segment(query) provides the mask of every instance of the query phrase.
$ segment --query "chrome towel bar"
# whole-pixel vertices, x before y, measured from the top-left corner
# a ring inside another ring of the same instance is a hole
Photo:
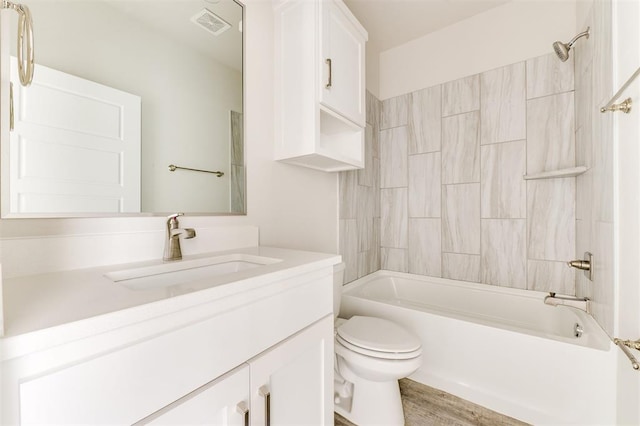
[[[223,177],[224,173],[220,171],[212,171],[199,169],[184,167],[178,166],[171,164],[168,167],[171,172],[172,172],[178,169],[185,170],[214,174],[218,177]]]

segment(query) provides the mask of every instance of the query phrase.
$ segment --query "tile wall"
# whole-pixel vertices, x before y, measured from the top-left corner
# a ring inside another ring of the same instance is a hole
[[[577,196],[576,211],[577,247],[576,252],[580,255],[587,250],[594,254],[594,281],[588,281],[581,272],[577,274],[577,294],[593,299],[593,314],[609,335],[613,337],[614,301],[614,214],[613,210],[614,170],[613,113],[601,114],[599,108],[606,104],[618,87],[613,87],[612,35],[612,2],[607,0],[577,2],[580,32],[590,26],[590,39],[581,39],[572,51],[575,57],[576,137],[576,160],[590,169],[584,174],[577,177]]]
[[[340,252],[346,265],[345,274],[345,283],[381,269],[380,254],[380,162],[379,135],[381,103],[371,93],[367,92],[366,97],[367,112],[366,116],[365,149],[365,166],[362,170],[343,172],[339,173],[339,214]]]
[[[349,173],[376,174],[378,155],[380,192],[379,229],[377,210],[363,198],[363,180],[359,175],[356,189],[348,172],[341,176],[341,251],[347,263],[347,282],[365,274],[375,265],[366,262],[366,254],[379,237],[381,268],[391,270],[519,288],[575,294],[575,273],[563,263],[575,256],[576,180],[572,178],[525,181],[523,175],[576,166],[573,61],[563,63],[550,54],[383,101],[379,121],[379,142],[368,143],[373,170]],[[360,231],[368,226],[369,211],[373,211],[373,234],[366,239]],[[377,101],[369,95],[368,102],[377,105]],[[375,116],[370,121],[375,134]]]

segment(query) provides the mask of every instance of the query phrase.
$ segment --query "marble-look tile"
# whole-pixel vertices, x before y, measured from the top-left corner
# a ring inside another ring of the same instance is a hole
[[[409,217],[426,217],[435,218],[441,216],[441,154],[438,152],[432,153],[413,155],[409,156],[409,180],[408,187]]]
[[[380,158],[381,188],[407,187],[407,166],[407,130],[405,126],[384,130],[380,132]]]
[[[589,124],[582,126],[576,130],[575,134],[576,166],[585,166],[588,168],[592,168],[594,164],[594,157],[593,153],[594,149],[593,142],[593,127],[590,122]]]
[[[357,225],[355,219],[339,220],[339,229],[340,233],[339,240],[339,246],[340,254],[345,264],[345,269],[344,284],[352,281],[358,278],[358,256]]]
[[[367,90],[365,99],[366,105],[366,123],[371,124],[375,128],[379,128],[380,122],[381,103],[372,93]]]
[[[613,222],[613,212],[614,202],[613,198],[614,190],[614,139],[613,114],[600,114],[599,119],[594,121],[594,141],[598,141],[594,145],[594,162],[593,166],[594,176],[593,186],[594,190],[594,216],[596,220],[606,222]]]
[[[520,62],[515,64],[486,72],[481,74],[481,144],[487,144],[526,139],[526,115],[525,62]]]
[[[381,218],[374,218],[373,232],[372,239],[372,248],[370,252],[372,259],[373,270],[370,272],[374,272],[381,269]]]
[[[441,219],[409,219],[409,239],[408,262],[408,269],[410,273],[440,277],[441,275]]]
[[[371,241],[373,226],[373,213],[374,192],[373,188],[360,186],[358,188],[358,210],[356,216],[358,231],[358,251],[363,251],[371,249]]]
[[[564,92],[572,91],[574,88],[574,61],[572,53],[566,62],[561,62],[553,52],[542,56],[530,59],[526,61],[527,84],[527,98],[531,99]]]
[[[575,269],[571,268],[564,262],[554,262],[548,261],[528,260],[527,289],[532,290],[546,292],[556,292],[560,294],[571,295],[575,295]],[[583,275],[580,271],[579,275]]]
[[[480,254],[480,183],[472,184],[443,185],[442,202],[442,247],[444,252],[454,253],[475,254]]]
[[[590,127],[595,113],[600,114],[599,109],[595,107],[593,96],[592,71],[592,66],[589,62],[584,70],[577,71],[576,76],[576,88],[574,94],[576,112],[575,113],[575,126],[577,130],[583,127]]]
[[[380,122],[380,130],[382,130],[402,126],[406,126],[408,122],[408,114],[409,104],[411,97],[410,93],[405,95],[402,95],[382,101],[382,106]]]
[[[613,254],[615,249],[614,240],[614,224],[600,221],[596,221],[592,224],[594,233],[593,247],[592,252],[595,260],[594,281],[592,285],[593,291],[593,315],[606,332],[611,336],[613,332],[615,303],[614,258]]]
[[[245,181],[246,171],[244,166],[236,165],[232,164],[230,168],[230,198],[231,212],[236,213],[246,213],[246,195],[245,191],[246,185]]]
[[[576,257],[580,257],[580,254],[587,252],[592,252],[594,248],[593,238],[591,228],[591,221],[576,219]],[[575,283],[575,295],[582,298],[586,297],[593,300],[593,282],[588,279],[582,272],[574,269]]]
[[[231,142],[230,151],[230,163],[237,166],[244,166],[244,145],[243,114],[231,110],[230,115]]]
[[[442,115],[441,108],[441,85],[432,87],[411,93],[411,101],[409,110],[408,121],[409,154],[413,154],[440,151],[441,147],[441,119]]]
[[[357,171],[353,170],[354,171],[346,171],[338,173],[339,179],[339,219],[356,219],[357,205],[358,200],[357,198],[358,184],[357,186],[358,178]]]
[[[395,271],[400,272],[408,272],[407,250],[405,249],[390,248],[382,247],[381,250],[381,268],[385,270]]]
[[[527,102],[527,173],[531,174],[539,172],[574,167],[575,163],[575,150],[574,109],[574,97],[573,92],[560,94],[531,100]]]
[[[374,156],[373,160],[374,168],[374,184],[373,186],[374,194],[373,217],[380,218],[381,214],[380,205],[380,189],[381,184],[380,179],[380,160]]]
[[[364,165],[363,169],[358,170],[358,184],[365,186],[373,186],[374,182],[373,145],[373,127],[368,123],[365,128]]]
[[[481,282],[481,255],[471,255],[451,253],[442,253],[442,276],[446,278],[465,281],[476,282]]]
[[[599,104],[605,104],[613,94],[614,90],[613,85],[613,63],[612,24],[613,20],[612,15],[612,1],[596,1],[594,5],[594,24],[591,30],[590,37],[588,41],[593,43],[593,94],[594,100]]]
[[[375,260],[374,251],[373,249],[358,253],[358,278],[365,276],[374,272],[380,268],[376,268]]]
[[[594,197],[595,193],[594,184],[594,170],[591,169],[576,177],[576,220],[585,220],[590,223],[595,216],[593,213],[594,207]]]
[[[526,172],[526,141],[518,141],[481,146],[481,212],[482,218],[526,218],[526,184],[523,176]]]
[[[479,74],[445,83],[442,86],[442,112],[443,116],[448,116],[481,109],[480,108],[480,87]]]
[[[442,180],[443,184],[479,182],[480,179],[479,111],[474,111],[469,113],[443,118],[442,123],[443,136],[442,141]]]
[[[573,258],[575,251],[575,178],[561,178],[557,179],[536,180],[527,182],[527,224],[528,258],[536,260],[546,260],[567,261]]]
[[[488,284],[508,287],[525,289],[527,284],[526,277],[526,219],[482,219],[482,253],[481,258],[482,282]]]
[[[408,221],[407,194],[407,188],[396,188],[392,189],[381,189],[381,246],[389,248],[408,248],[408,243],[407,239]]]

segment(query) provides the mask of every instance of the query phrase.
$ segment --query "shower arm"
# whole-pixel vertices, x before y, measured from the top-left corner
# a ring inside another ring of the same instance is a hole
[[[567,43],[567,45],[570,49],[576,42],[576,41],[582,37],[586,37],[588,40],[590,33],[590,28],[586,28],[588,29],[584,31],[575,36],[572,40]]]

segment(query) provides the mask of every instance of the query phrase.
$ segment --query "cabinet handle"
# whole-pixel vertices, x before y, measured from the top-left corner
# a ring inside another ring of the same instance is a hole
[[[270,426],[270,393],[269,389],[267,385],[264,385],[259,388],[259,395],[265,398],[265,426]]]
[[[240,414],[244,416],[244,426],[249,426],[249,409],[246,403],[247,402],[241,401],[243,402],[238,403],[236,407],[236,411]]]
[[[332,60],[329,58],[326,59],[326,64],[328,64],[329,70],[328,78],[328,82],[325,87],[329,90],[332,86]]]

